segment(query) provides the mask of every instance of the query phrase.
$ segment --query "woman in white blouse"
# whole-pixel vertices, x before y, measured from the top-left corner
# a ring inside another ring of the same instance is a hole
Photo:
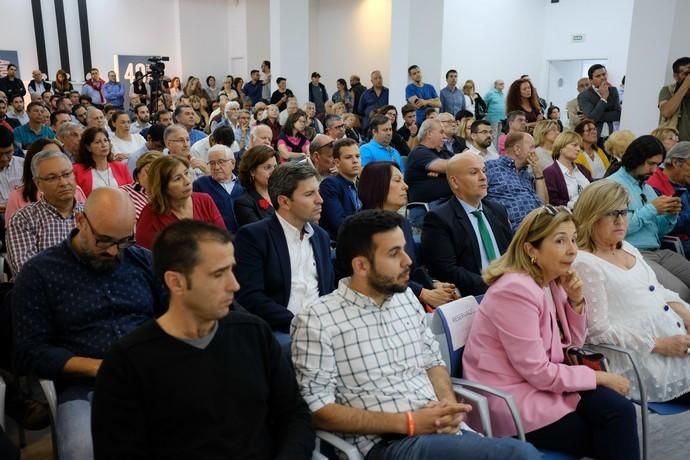
[[[108,122],[113,134],[111,138],[112,151],[115,156],[115,160],[120,161],[126,161],[130,155],[142,149],[146,145],[146,141],[140,134],[136,133],[132,134],[130,131],[131,122],[128,114],[123,111],[116,111]]]
[[[584,283],[584,295],[588,305],[588,342],[614,344],[630,350],[640,365],[641,378],[646,387],[649,400],[659,402],[674,400],[690,404],[690,364],[688,327],[690,323],[690,308],[676,293],[665,288],[658,281],[654,272],[635,247],[625,241],[629,198],[626,188],[613,181],[600,181],[592,184],[583,191],[574,209],[574,215],[578,223],[578,245],[580,250],[573,266]],[[639,399],[639,389],[628,361],[616,353],[608,353],[608,358],[615,372],[624,373],[631,380],[631,396]]]

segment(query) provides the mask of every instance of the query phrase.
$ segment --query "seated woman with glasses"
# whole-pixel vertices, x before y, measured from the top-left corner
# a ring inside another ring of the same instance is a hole
[[[657,402],[670,401],[690,404],[690,336],[687,331],[690,324],[690,309],[677,293],[665,288],[658,280],[653,270],[634,246],[624,240],[628,225],[630,199],[625,187],[613,181],[603,181],[591,185],[582,193],[573,213],[579,223],[577,240],[580,250],[573,267],[584,282],[583,291],[589,309],[588,322],[588,342],[618,345],[629,350],[637,361],[641,378],[646,388],[648,400]],[[632,380],[631,395],[636,399],[640,398],[633,371],[627,359],[616,353],[608,353],[607,357],[612,367]]]
[[[593,180],[597,180],[603,178],[610,164],[610,160],[606,154],[597,144],[597,130],[594,121],[586,119],[576,125],[575,132],[581,136],[583,141],[583,150],[578,157],[576,162],[583,165],[590,173]]]
[[[490,264],[482,275],[489,287],[474,318],[463,356],[464,376],[510,393],[514,397],[521,415],[527,440],[539,448],[562,452],[576,456],[611,460],[640,459],[636,413],[631,401],[624,398],[629,390],[629,382],[625,377],[579,365],[564,364],[564,347],[583,346],[587,324],[587,307],[583,292],[583,283],[572,268],[577,252],[575,219],[567,208],[548,205],[531,211],[521,223],[505,254]],[[498,436],[515,436],[516,429],[504,401],[490,396],[491,418],[494,434]]]
[[[31,169],[31,163],[33,158],[37,153],[45,151],[51,151],[60,152],[61,150],[56,141],[49,139],[40,139],[31,144],[25,155],[22,176],[22,184],[17,186],[10,194],[7,203],[4,216],[5,220],[5,226],[7,227],[12,216],[20,209],[43,198],[37,186]],[[82,203],[86,201],[86,197],[82,189],[77,185],[73,196],[76,201]],[[43,180],[56,183],[60,181],[61,175],[43,179]],[[72,171],[69,175],[73,175]]]
[[[225,230],[225,225],[216,205],[208,194],[192,192],[192,175],[189,162],[179,157],[168,155],[155,160],[151,165],[148,174],[148,181],[150,202],[143,209],[136,227],[136,240],[138,245],[151,249],[155,237],[162,229],[173,223],[183,219],[190,219],[208,222]]]
[[[95,127],[84,130],[81,139],[74,169],[76,182],[88,197],[92,190],[102,187],[114,188],[131,183],[132,179],[126,164],[115,160],[112,152],[107,130]]]
[[[543,170],[543,174],[548,189],[549,203],[553,205],[564,205],[572,209],[581,193],[593,180],[587,168],[575,162],[581,150],[582,140],[581,136],[572,131],[565,131],[557,136],[553,143],[552,150],[552,155],[555,160],[552,164]]]

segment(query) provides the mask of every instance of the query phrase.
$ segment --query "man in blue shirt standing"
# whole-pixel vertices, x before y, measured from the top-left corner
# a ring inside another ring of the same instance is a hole
[[[494,83],[494,88],[488,92],[486,94],[484,98],[487,105],[487,114],[485,120],[491,123],[492,137],[494,144],[497,144],[497,139],[502,127],[501,123],[506,117],[506,109],[505,96],[503,92],[505,84],[503,80],[496,80]]]
[[[408,68],[408,75],[412,82],[406,86],[405,96],[408,102],[412,104],[417,108],[416,115],[417,124],[420,125],[424,120],[425,112],[427,108],[441,108],[441,102],[435,89],[432,85],[428,84],[422,82],[422,75],[421,70],[418,65],[413,65]]]
[[[251,80],[244,85],[243,90],[248,99],[251,101],[252,106],[253,106],[262,99],[263,93],[263,82],[260,77],[260,71],[255,69],[250,72]]]
[[[458,75],[455,69],[447,70],[446,77],[447,86],[445,88],[441,89],[440,96],[442,112],[447,112],[453,115],[453,117],[460,111],[465,109],[465,97],[463,91],[456,87]]]
[[[108,81],[103,87],[103,93],[106,99],[106,102],[112,105],[118,109],[123,111],[124,103],[124,88],[122,84],[117,81],[117,77],[114,71],[110,71],[108,74]]]
[[[161,312],[161,290],[153,275],[151,255],[149,251],[136,246],[133,233],[135,220],[134,206],[126,193],[117,189],[99,188],[91,193],[82,212],[76,216],[77,226],[63,243],[48,249],[28,260],[17,277],[13,297],[13,306],[16,316],[16,363],[20,372],[55,381],[57,392],[57,419],[55,425],[59,457],[63,460],[93,460],[90,424],[91,404],[94,382],[103,358],[114,343]]]
[[[372,87],[363,92],[359,101],[358,108],[358,112],[363,118],[362,128],[365,133],[369,125],[369,116],[371,112],[377,109],[389,104],[389,89],[383,86],[383,80],[381,72],[378,70],[374,70],[371,74],[370,78],[371,78]]]

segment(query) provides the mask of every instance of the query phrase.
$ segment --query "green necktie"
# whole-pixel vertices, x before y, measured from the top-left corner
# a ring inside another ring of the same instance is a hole
[[[486,223],[481,210],[476,210],[471,213],[477,218],[478,223],[478,227],[483,246],[488,260],[490,262],[497,258],[496,254],[489,230]]]

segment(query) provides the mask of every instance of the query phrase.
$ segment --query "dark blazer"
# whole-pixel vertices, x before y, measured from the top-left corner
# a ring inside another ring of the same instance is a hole
[[[549,203],[556,206],[566,206],[570,199],[563,174],[556,160],[554,163],[543,170],[543,174],[548,189],[549,197]],[[590,172],[582,165],[576,163],[576,166],[585,177],[592,183],[592,178]]]
[[[349,190],[354,190],[356,197],[357,193],[354,184],[340,175],[326,177],[320,184],[319,191],[323,200],[322,211],[319,225],[329,233],[331,240],[335,241],[337,237],[337,232],[345,218],[355,213],[361,205],[351,194]]]
[[[476,236],[469,217],[457,199],[453,197],[444,204],[426,214],[422,232],[422,253],[423,261],[432,277],[441,281],[455,284],[463,296],[483,294],[487,288],[481,277],[481,260],[479,244],[481,243]],[[505,252],[512,238],[511,226],[505,208],[499,203],[485,199],[481,201],[484,214],[491,228],[500,253]]]
[[[245,192],[234,200],[234,212],[237,224],[239,228],[250,223],[256,222],[274,214],[275,210],[272,206],[268,206],[266,209],[262,209],[259,204],[259,200],[263,198],[260,194],[253,189],[245,189]]]
[[[599,138],[605,122],[609,125],[609,132],[613,132],[613,121],[620,121],[621,113],[621,108],[618,90],[614,87],[609,87],[609,96],[606,103],[601,98],[596,92],[593,87],[591,87],[579,94],[577,98],[580,109],[586,117],[593,120],[596,124]]]
[[[281,225],[276,215],[269,218],[242,227],[238,230],[235,240],[235,246],[237,265],[235,272],[240,285],[237,300],[250,312],[264,319],[276,331],[288,332],[293,315],[287,308],[291,286],[291,268],[287,242]],[[317,225],[313,224],[314,234],[310,239],[316,264],[320,295],[326,295],[335,289],[334,271],[330,253],[330,240],[327,233]]]
[[[237,231],[238,227],[237,221],[235,217],[234,206],[234,201],[246,191],[237,180],[229,195],[224,187],[210,176],[203,176],[193,182],[193,192],[199,192],[206,193],[211,196],[225,222],[226,228],[233,234]]]

